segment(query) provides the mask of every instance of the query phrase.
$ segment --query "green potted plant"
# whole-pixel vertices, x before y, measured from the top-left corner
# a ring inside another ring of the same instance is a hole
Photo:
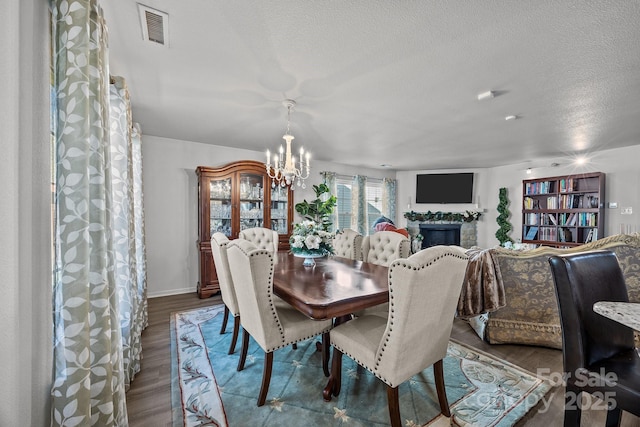
[[[323,183],[319,185],[313,185],[313,189],[316,195],[316,199],[310,202],[306,200],[295,205],[295,209],[304,219],[313,221],[320,225],[324,231],[328,231],[332,224],[331,215],[337,203],[337,197],[330,194],[330,188],[325,184]]]
[[[503,187],[499,189],[499,202],[497,208],[499,215],[497,218],[497,222],[500,228],[496,231],[495,235],[499,242],[502,247],[508,242],[513,243],[513,240],[508,234],[513,228],[508,220],[509,216],[509,211],[507,207],[509,203],[507,193],[507,189]]]
[[[337,198],[330,194],[330,190],[326,184],[314,185],[313,189],[316,195],[316,199],[310,202],[306,200],[295,205],[295,210],[305,219],[300,223],[294,224],[293,232],[290,238],[290,243],[291,251],[295,256],[305,257],[304,266],[311,266],[315,265],[314,258],[324,256],[333,253],[332,241],[334,234],[328,231],[332,224],[331,215],[337,202]]]

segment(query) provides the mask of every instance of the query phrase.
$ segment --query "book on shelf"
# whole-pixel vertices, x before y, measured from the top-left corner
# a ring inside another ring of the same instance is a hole
[[[593,241],[593,235],[594,229],[590,229],[584,241],[584,243],[588,243]]]
[[[572,234],[571,230],[566,228],[559,228],[558,231],[558,237],[560,242],[571,242],[573,241]]]
[[[552,224],[554,225],[558,225],[557,220],[554,214],[549,214],[549,218]]]
[[[528,230],[526,235],[526,239],[529,240],[535,240],[538,231],[538,227],[536,226],[530,226]]]

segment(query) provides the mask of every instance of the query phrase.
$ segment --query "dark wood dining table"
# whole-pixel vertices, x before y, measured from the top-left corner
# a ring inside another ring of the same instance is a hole
[[[352,313],[387,302],[389,298],[388,291],[388,267],[332,256],[315,259],[316,265],[312,267],[306,267],[302,265],[304,259],[287,252],[279,252],[275,267],[273,285],[275,294],[311,319],[320,320],[333,319],[335,326],[350,319]],[[340,387],[340,378],[335,378],[331,375],[323,392],[323,398],[327,401],[331,400],[331,395],[338,395]]]

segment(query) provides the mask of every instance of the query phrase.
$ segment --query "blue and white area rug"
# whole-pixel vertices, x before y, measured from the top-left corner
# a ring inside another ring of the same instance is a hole
[[[329,402],[323,401],[322,392],[327,380],[322,373],[320,353],[316,351],[315,339],[299,343],[295,351],[291,346],[275,351],[272,376],[266,404],[262,407],[256,406],[262,375],[264,351],[251,339],[244,371],[236,372],[240,351],[239,341],[234,354],[228,355],[233,323],[231,317],[225,334],[219,334],[223,313],[223,305],[210,307],[172,314],[171,323],[172,369],[172,404],[175,426],[293,426],[298,425],[321,426],[385,426],[389,424],[386,385],[347,357],[343,356],[343,375],[340,395]],[[440,415],[432,367],[428,368],[400,386],[400,410],[404,426],[512,426],[542,399],[551,387],[550,383],[514,365],[451,340],[444,363],[445,384],[452,415],[450,419]]]

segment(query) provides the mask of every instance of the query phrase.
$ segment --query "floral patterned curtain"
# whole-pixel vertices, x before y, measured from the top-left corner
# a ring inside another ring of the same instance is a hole
[[[332,172],[321,172],[325,183],[329,188],[331,196],[337,196],[337,191],[336,174]],[[329,230],[331,232],[336,232],[338,228],[338,207],[337,204],[330,217],[332,224]]]
[[[144,202],[143,195],[143,182],[141,132],[140,125],[133,122],[131,138],[131,154],[133,166],[133,192],[134,198],[133,205],[134,217],[135,243],[136,273],[137,281],[136,288],[138,308],[135,313],[137,318],[133,325],[143,327],[134,335],[138,336],[138,342],[142,330],[148,326],[147,289],[147,280],[145,230],[145,225],[143,207]],[[135,355],[136,364],[139,368],[140,355]],[[142,350],[138,346],[138,352]]]
[[[368,234],[367,214],[366,187],[366,183],[367,179],[366,176],[357,175],[353,177],[352,190],[352,218],[351,223],[355,230],[364,235]]]
[[[125,383],[127,387],[140,368],[141,344],[141,333],[147,323],[146,312],[146,270],[144,252],[144,222],[142,212],[142,176],[139,127],[136,127],[136,145],[133,140],[134,131],[131,112],[129,94],[124,78],[112,76],[110,88],[110,152],[113,200],[115,208],[111,219],[112,243],[115,254],[115,282],[119,296],[120,322],[122,336]]]
[[[125,389],[139,367],[140,349],[140,333],[146,322],[143,222],[134,215],[141,215],[141,198],[136,202],[132,175],[142,170],[133,166],[140,157],[131,135],[131,119],[125,87],[111,87],[114,112],[126,116],[124,123],[110,113],[110,93],[108,71],[106,27],[98,0],[51,0],[54,74],[56,200],[55,233],[57,273],[54,280],[54,383],[52,389],[52,426],[94,425],[107,426],[127,426]]]
[[[382,214],[397,223],[396,214],[396,180],[388,178],[383,178],[382,191]]]

